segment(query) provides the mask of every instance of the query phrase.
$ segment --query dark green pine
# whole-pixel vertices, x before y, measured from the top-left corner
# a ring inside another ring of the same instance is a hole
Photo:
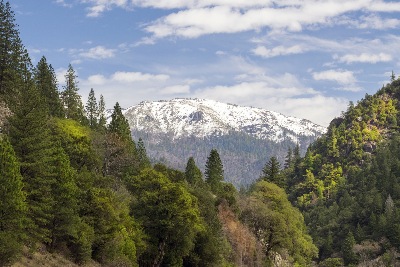
[[[36,85],[42,96],[42,98],[51,116],[62,117],[64,114],[58,89],[57,81],[56,76],[54,70],[51,65],[48,64],[46,58],[42,57],[38,63],[35,70],[35,81]]]
[[[0,2],[0,74],[0,99],[6,102],[11,109],[14,104],[18,102],[19,91],[21,90],[21,86],[24,80],[24,70],[30,62],[28,54],[19,37],[19,32],[17,28],[17,24],[15,22],[14,13],[11,9],[11,6],[9,2],[5,2],[2,0]]]
[[[49,233],[48,226],[53,217],[52,208],[54,200],[52,194],[52,188],[54,180],[50,178],[52,169],[51,166],[53,144],[48,125],[48,114],[39,93],[35,88],[33,80],[27,82],[22,94],[20,104],[10,119],[9,131],[10,139],[20,163],[20,167],[25,189],[27,193],[28,213],[28,217],[31,223],[27,230],[30,237],[36,241],[43,242],[49,241]]]
[[[185,170],[185,177],[187,181],[189,184],[199,186],[203,184],[203,180],[201,171],[200,170],[196,165],[193,157],[190,157],[187,163]]]
[[[210,185],[211,189],[214,193],[218,193],[222,187],[221,181],[222,183],[224,179],[224,174],[223,165],[219,155],[216,149],[212,149],[208,158],[207,159],[205,167],[205,172],[206,182]]]
[[[97,102],[93,88],[91,88],[85,108],[88,121],[89,125],[90,128],[94,129],[97,127],[98,123],[97,119],[98,117],[99,110]]]
[[[131,141],[132,140],[130,128],[128,121],[122,113],[122,111],[121,107],[118,102],[117,102],[114,107],[113,114],[112,112],[110,124],[108,126],[108,131],[111,133],[115,133],[120,136],[120,138],[127,141]]]
[[[64,105],[65,113],[66,118],[70,118],[79,122],[85,122],[86,120],[84,114],[84,110],[82,102],[81,97],[78,92],[79,91],[77,77],[76,73],[71,64],[70,64],[68,68],[67,72],[65,76],[65,82],[66,84],[63,88],[65,89],[61,93],[61,97],[63,105]]]
[[[0,266],[4,266],[12,262],[21,251],[24,237],[24,231],[26,222],[25,217],[26,209],[25,194],[23,191],[23,184],[18,162],[13,149],[7,138],[0,135],[0,200]]]
[[[150,161],[147,155],[147,153],[143,140],[140,138],[139,138],[137,146],[137,152],[139,163],[139,169],[141,170],[146,168],[151,167]]]

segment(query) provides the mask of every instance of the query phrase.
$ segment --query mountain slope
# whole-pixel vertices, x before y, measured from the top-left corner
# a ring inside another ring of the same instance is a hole
[[[218,149],[224,164],[226,179],[237,185],[246,185],[258,178],[263,164],[272,156],[277,156],[282,162],[289,147],[293,147],[298,143],[303,150],[320,135],[325,132],[325,128],[303,119],[285,116],[279,113],[251,107],[245,107],[208,100],[200,99],[176,99],[169,101],[143,102],[124,111],[132,130],[133,135],[136,139],[140,137],[144,140],[150,156],[157,161],[168,159],[167,163],[175,167],[183,169],[182,163],[186,162],[188,157],[194,156],[200,168],[204,166],[206,158],[212,148]]]

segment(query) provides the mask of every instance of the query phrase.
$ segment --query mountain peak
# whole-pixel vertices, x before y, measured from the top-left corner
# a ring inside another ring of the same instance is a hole
[[[168,101],[164,100],[150,102],[146,101],[140,103],[127,109],[124,113],[130,124],[131,128],[141,131],[146,130],[156,133],[172,134],[176,138],[184,136],[193,136],[201,138],[213,135],[226,135],[232,132],[241,132],[260,139],[267,139],[276,142],[280,142],[288,138],[293,142],[297,142],[298,136],[312,136],[317,137],[326,131],[326,128],[306,120],[284,115],[280,113],[259,108],[239,106],[240,105],[222,103],[218,101],[203,99],[176,98]]]

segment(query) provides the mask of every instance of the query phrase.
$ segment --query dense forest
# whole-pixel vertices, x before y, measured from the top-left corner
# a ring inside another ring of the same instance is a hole
[[[0,266],[9,266],[19,261],[23,255],[32,254],[39,250],[59,255],[79,265],[96,264],[100,266],[321,266],[325,267],[348,266],[398,266],[400,239],[400,137],[398,123],[400,119],[400,82],[392,73],[391,82],[383,87],[374,95],[367,95],[356,104],[350,103],[348,109],[330,123],[327,133],[309,147],[304,157],[300,156],[299,146],[289,147],[283,167],[275,156],[267,159],[261,175],[248,189],[239,191],[224,179],[224,165],[216,148],[210,151],[202,174],[196,163],[196,159],[188,155],[185,171],[180,171],[160,163],[151,164],[142,139],[134,140],[120,106],[116,102],[109,124],[105,117],[105,99],[91,90],[86,104],[82,103],[76,74],[71,64],[65,76],[65,86],[59,88],[53,68],[44,55],[34,67],[21,40],[10,3],[0,0]]]

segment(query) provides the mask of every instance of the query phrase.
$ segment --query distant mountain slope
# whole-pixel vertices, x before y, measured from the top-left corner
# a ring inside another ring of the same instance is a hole
[[[213,147],[219,150],[224,165],[226,179],[237,185],[247,185],[259,177],[262,166],[271,156],[277,156],[282,162],[289,147],[294,147],[298,142],[303,150],[320,135],[325,132],[325,128],[303,119],[285,116],[279,113],[257,108],[240,106],[201,99],[174,99],[170,101],[143,102],[124,111],[132,130],[132,134],[136,139],[140,137],[144,140],[150,157],[157,161],[163,161],[175,167],[183,169],[183,165],[191,155],[195,158],[199,167],[203,168],[209,152]]]

